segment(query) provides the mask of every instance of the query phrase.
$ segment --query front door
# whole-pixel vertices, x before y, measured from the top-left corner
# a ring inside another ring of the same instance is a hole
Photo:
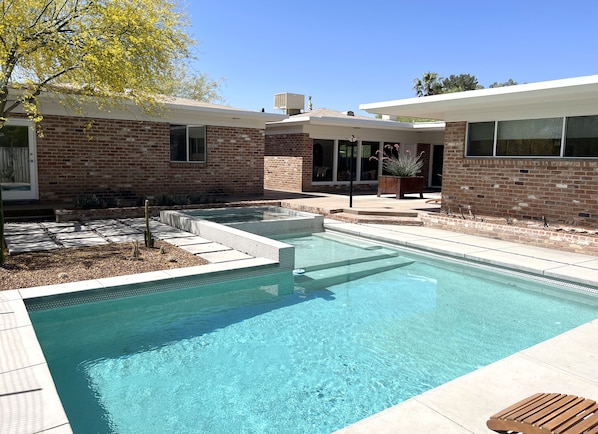
[[[8,120],[0,130],[0,184],[2,191],[2,199],[6,201],[25,200],[38,200],[36,152],[36,135],[31,123],[23,120]]]

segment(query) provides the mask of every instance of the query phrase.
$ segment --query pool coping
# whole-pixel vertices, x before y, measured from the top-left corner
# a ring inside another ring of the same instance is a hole
[[[449,432],[488,432],[484,425],[487,418],[498,410],[534,392],[551,390],[598,398],[598,351],[592,338],[598,335],[598,319],[424,393],[338,431],[343,433],[396,432],[398,428],[418,432],[433,432],[442,429]],[[182,278],[248,268],[273,266],[275,261],[258,258],[180,269],[42,287],[0,291],[0,319],[0,348],[10,348],[12,357],[0,362],[0,374],[4,384],[13,387],[14,391],[0,393],[0,431],[65,433],[72,432],[24,304],[26,299],[136,283],[150,280]],[[526,246],[520,244],[429,228],[345,223],[327,219],[324,223],[327,230],[337,231],[414,249],[423,252],[438,253],[475,262],[507,267],[524,272],[598,287],[598,258]],[[40,408],[42,413],[33,415],[27,412]],[[532,372],[532,380],[525,374]]]

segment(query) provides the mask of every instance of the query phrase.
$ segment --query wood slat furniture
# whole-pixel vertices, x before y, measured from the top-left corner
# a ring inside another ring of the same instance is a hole
[[[513,433],[536,434],[556,433],[563,434],[598,434],[598,406],[595,401],[572,395],[553,393],[537,393],[510,406],[491,416],[487,423],[488,428],[499,433]]]

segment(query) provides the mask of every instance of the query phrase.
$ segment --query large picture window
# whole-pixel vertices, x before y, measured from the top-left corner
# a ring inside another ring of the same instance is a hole
[[[354,181],[357,168],[356,166],[357,162],[356,156],[357,154],[357,143],[352,144],[349,140],[338,140],[338,162],[337,181],[347,181],[351,179],[351,174]]]
[[[566,143],[564,156],[569,157],[598,157],[598,116],[582,116],[580,117],[573,117],[567,118],[566,127]]]
[[[185,162],[206,162],[206,130],[205,126],[170,125],[170,161]]]
[[[361,180],[365,181],[370,180],[377,180],[378,176],[378,170],[379,160],[377,152],[379,150],[380,146],[379,142],[363,141],[361,147]]]
[[[334,140],[328,140],[318,139],[313,141],[313,174],[312,181],[318,182],[323,181],[331,181],[333,176],[334,152]]]
[[[465,155],[469,157],[574,157],[582,158],[598,157],[598,115],[573,117],[499,121],[468,123]]]
[[[549,118],[543,119],[504,121],[498,122],[497,144],[496,151],[496,156],[559,156],[560,152],[563,122],[562,118]]]

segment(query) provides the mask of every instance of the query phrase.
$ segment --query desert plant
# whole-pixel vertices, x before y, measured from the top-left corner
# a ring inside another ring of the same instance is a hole
[[[138,260],[140,256],[139,244],[140,243],[136,240],[132,242],[132,258],[136,260]]]
[[[149,248],[153,248],[154,244],[154,240],[151,233],[150,229],[149,220],[149,200],[145,199],[145,217],[146,229],[144,233],[145,245],[145,246]]]
[[[395,176],[413,177],[417,175],[422,169],[424,162],[422,158],[424,151],[423,151],[417,155],[412,154],[409,150],[401,153],[399,144],[389,145],[391,144],[385,144],[383,152],[377,150],[376,155],[369,158],[375,160],[382,159],[383,165],[383,169],[388,173]]]

